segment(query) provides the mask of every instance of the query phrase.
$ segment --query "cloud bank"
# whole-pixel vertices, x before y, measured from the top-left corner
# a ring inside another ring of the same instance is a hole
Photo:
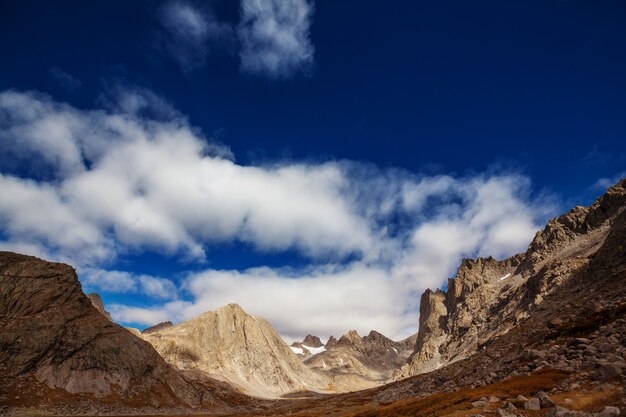
[[[287,338],[297,338],[309,333],[340,335],[353,327],[362,333],[375,329],[397,339],[416,330],[419,295],[426,287],[439,287],[454,271],[462,257],[479,255],[508,256],[525,249],[537,229],[555,209],[548,200],[533,193],[529,179],[519,173],[498,171],[464,175],[419,175],[400,169],[380,169],[371,165],[349,161],[308,162],[284,161],[263,165],[241,165],[232,160],[230,150],[212,142],[174,110],[165,117],[151,117],[150,106],[170,108],[140,88],[110,96],[113,102],[101,109],[82,110],[33,92],[4,91],[0,95],[0,160],[38,161],[37,169],[24,171],[3,165],[0,180],[0,247],[69,262],[78,267],[84,286],[105,292],[148,296],[149,304],[108,306],[117,321],[149,325],[164,320],[180,321],[235,301],[251,313],[267,318]],[[173,259],[201,262],[210,258],[211,246],[244,242],[262,254],[294,250],[310,262],[301,268],[270,268],[263,265],[242,271],[207,269],[175,279],[106,270],[120,255],[155,252]]]

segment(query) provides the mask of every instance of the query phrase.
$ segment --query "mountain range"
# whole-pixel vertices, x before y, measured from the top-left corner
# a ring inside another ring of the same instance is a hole
[[[626,180],[620,181],[589,207],[577,207],[548,223],[534,238],[525,252],[500,261],[492,258],[464,259],[444,290],[427,290],[421,296],[418,334],[402,341],[394,341],[373,330],[362,338],[355,330],[324,343],[313,334],[289,347],[267,321],[244,312],[237,304],[231,304],[180,324],[163,323],[142,332],[114,324],[97,294],[84,295],[73,267],[7,251],[0,254],[0,412],[16,414],[42,413],[65,414],[179,414],[198,412],[236,415],[413,415],[420,416],[473,415],[509,417],[518,416],[615,416],[626,411]]]

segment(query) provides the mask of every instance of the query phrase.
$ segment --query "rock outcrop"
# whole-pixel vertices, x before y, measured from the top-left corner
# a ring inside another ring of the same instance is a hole
[[[589,207],[577,207],[561,217],[552,219],[542,231],[538,232],[526,252],[501,261],[491,258],[467,259],[463,260],[454,278],[449,280],[447,292],[427,290],[422,297],[420,311],[420,326],[414,352],[399,376],[403,377],[431,371],[445,365],[470,356],[492,340],[507,333],[519,323],[529,317],[535,309],[548,308],[542,305],[546,297],[560,290],[565,284],[583,287],[585,276],[576,272],[591,266],[598,269],[611,263],[605,257],[614,256],[619,244],[610,245],[612,253],[606,250],[611,230],[615,227],[626,206],[626,180],[622,180]],[[626,263],[624,259],[611,261]]]
[[[162,322],[155,325],[147,328],[142,331],[141,332],[141,333],[146,334],[153,333],[173,326],[173,323],[170,321],[165,321],[167,322]]]
[[[307,335],[302,342],[293,342],[290,346],[293,352],[299,357],[303,360],[305,360],[313,356],[326,350],[325,346],[321,341],[319,337],[311,335]]]
[[[108,311],[106,311],[105,307],[99,294],[98,294],[94,292],[93,293],[87,294],[87,296],[90,300],[95,308],[103,315],[108,319],[112,321],[112,317]]]
[[[328,390],[328,382],[321,376],[308,369],[266,320],[246,314],[242,308],[234,303],[213,311],[205,313],[194,319],[170,327],[166,327],[142,334],[143,338],[152,344],[165,360],[181,369],[196,369],[205,372],[213,377],[230,383],[249,395],[267,398],[276,398],[284,395],[312,391],[323,392]]]
[[[0,396],[8,407],[36,407],[39,411],[47,409],[65,414],[86,413],[146,407],[158,408],[191,407],[209,410],[232,410],[231,405],[249,404],[249,400],[224,384],[202,375],[187,374],[179,372],[166,363],[150,345],[108,319],[97,307],[102,307],[98,297],[88,298],[82,291],[74,269],[66,264],[47,262],[34,257],[0,251]]]
[[[309,357],[305,358],[305,364],[331,381],[335,390],[340,392],[353,391],[378,386],[388,382],[406,361],[413,350],[415,343],[415,338],[410,338],[400,342],[396,342],[375,331],[371,331],[367,336],[361,337],[356,331],[352,330],[337,340],[331,336],[324,349]]]

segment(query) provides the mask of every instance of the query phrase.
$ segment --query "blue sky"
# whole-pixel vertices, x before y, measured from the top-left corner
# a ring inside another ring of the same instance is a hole
[[[626,26],[626,5],[621,1],[435,2],[325,1],[217,0],[209,2],[2,2],[0,12],[0,136],[0,247],[73,263],[86,289],[98,291],[119,323],[141,327],[166,319],[180,321],[232,301],[270,320],[287,339],[315,333],[323,337],[356,328],[362,333],[374,328],[396,338],[415,331],[420,291],[442,285],[464,256],[507,256],[524,249],[545,220],[572,206],[591,203],[609,184],[626,175]]]

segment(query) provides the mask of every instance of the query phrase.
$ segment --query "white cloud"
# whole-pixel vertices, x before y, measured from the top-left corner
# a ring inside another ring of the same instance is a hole
[[[261,267],[243,271],[211,269],[186,277],[181,288],[188,293],[191,302],[184,304],[168,304],[146,308],[122,309],[118,319],[151,324],[161,321],[165,310],[165,316],[174,321],[186,320],[229,303],[237,302],[249,313],[267,318],[287,340],[301,339],[306,334],[313,333],[325,338],[331,334],[338,336],[353,328],[363,334],[375,329],[399,340],[415,332],[418,321],[419,297],[423,289],[440,287],[448,277],[453,276],[462,258],[479,255],[505,257],[525,250],[539,226],[535,221],[537,216],[544,218],[552,213],[552,209],[528,199],[530,183],[521,175],[507,174],[464,178],[424,178],[415,181],[410,188],[426,190],[418,199],[437,201],[434,205],[423,204],[411,214],[420,219],[409,228],[407,241],[403,244],[394,242],[400,251],[390,263],[360,261],[347,264],[324,264],[295,269]],[[401,185],[391,187],[397,189],[407,188]],[[429,186],[419,186],[421,181]]]
[[[598,179],[593,185],[592,188],[595,189],[605,191],[610,187],[614,185],[619,181],[624,178],[626,178],[626,171],[623,171],[611,177],[606,177]]]
[[[346,161],[319,163],[286,162],[259,166],[242,166],[226,156],[228,152],[212,144],[182,116],[166,120],[148,118],[150,108],[137,111],[137,106],[112,105],[106,110],[80,110],[35,93],[0,92],[0,139],[24,158],[45,158],[51,176],[28,179],[0,173],[0,228],[5,239],[0,246],[70,262],[80,268],[82,282],[102,291],[141,294],[170,302],[156,302],[149,306],[111,306],[111,312],[118,321],[151,324],[168,319],[179,321],[234,301],[252,313],[267,318],[287,337],[300,337],[310,333],[338,335],[352,328],[365,332],[375,329],[394,337],[406,336],[416,327],[420,291],[441,285],[455,270],[462,257],[485,255],[504,257],[524,250],[543,221],[553,213],[553,206],[532,195],[530,180],[516,173],[496,172],[464,176],[417,176],[403,170],[381,170],[365,164]],[[259,267],[243,271],[206,270],[186,277],[178,289],[172,280],[102,269],[119,255],[150,250],[169,256],[204,259],[206,245],[246,241],[259,251],[294,250],[310,260],[310,265],[297,269]],[[141,100],[148,107],[156,101],[149,97]]]
[[[314,61],[314,48],[310,39],[310,27],[314,9],[312,1],[304,0],[241,0],[241,21],[238,29],[238,33],[242,46],[240,54],[242,71],[246,72],[265,75],[271,78],[289,77],[298,72],[308,73],[311,69]]]
[[[222,46],[231,44],[234,39],[234,31],[230,24],[218,21],[210,10],[201,10],[184,1],[171,1],[164,4],[160,11],[159,17],[163,32],[160,37],[163,48],[176,59],[183,71],[187,73],[205,65],[211,45],[218,45]]]
[[[174,299],[178,297],[178,290],[175,284],[171,280],[143,274],[138,275],[123,271],[107,270],[92,268],[79,268],[78,273],[79,277],[83,285],[90,290],[96,290],[101,292],[118,293],[139,293],[153,298],[162,299]]]
[[[0,204],[3,223],[12,239],[42,240],[63,255],[62,259],[89,262],[111,258],[111,250],[151,249],[173,254],[181,252],[192,258],[203,258],[205,244],[235,240],[251,243],[262,250],[281,250],[295,248],[310,256],[345,255],[352,253],[373,253],[378,243],[368,224],[349,199],[351,185],[340,162],[317,165],[288,163],[271,166],[243,166],[214,153],[216,148],[183,120],[178,119],[168,122],[145,119],[133,114],[78,110],[32,93],[5,92],[0,95],[0,111],[6,115],[2,120],[3,138],[30,158],[44,156],[49,159],[55,175],[54,181],[28,181],[6,175],[1,179],[12,192],[4,194]],[[39,214],[38,207],[48,207],[48,221]],[[50,135],[50,120],[54,120],[56,134]]]

